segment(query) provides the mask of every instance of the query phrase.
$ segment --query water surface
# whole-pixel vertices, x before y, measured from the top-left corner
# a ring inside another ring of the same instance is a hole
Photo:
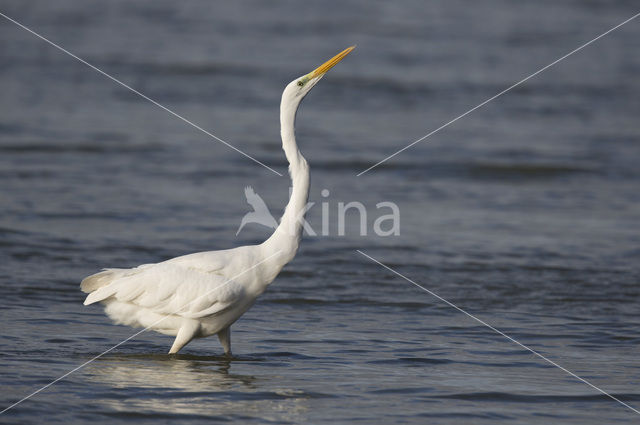
[[[639,405],[640,243],[640,143],[639,21],[627,25],[369,173],[357,178],[355,174],[636,13],[634,2],[576,1],[520,4],[498,0],[474,3],[456,1],[410,2],[240,2],[170,1],[87,3],[72,0],[25,2],[8,0],[0,10],[285,174],[286,166],[278,137],[278,102],[284,85],[350,44],[359,48],[328,75],[305,100],[297,125],[300,145],[312,168],[310,224],[321,228],[321,202],[329,203],[331,235],[305,238],[297,258],[287,267],[256,305],[233,328],[234,358],[225,360],[215,337],[191,342],[179,356],[166,357],[172,338],[146,332],[1,416],[1,423],[31,423],[203,423],[210,420],[245,423],[463,423],[590,424],[635,422],[636,414],[355,252],[362,250],[638,409]],[[268,229],[253,224],[234,236],[247,209],[242,190],[250,184],[277,213],[286,203],[289,183],[117,85],[11,23],[0,20],[0,307],[1,407],[5,407],[130,336],[134,330],[110,324],[98,306],[84,307],[78,281],[103,267],[130,267],[193,252],[259,242],[270,234]],[[356,200],[368,206],[371,231],[378,201],[394,201],[401,209],[401,234],[396,237],[359,236],[356,215],[347,219],[347,236],[337,237],[337,204]]]

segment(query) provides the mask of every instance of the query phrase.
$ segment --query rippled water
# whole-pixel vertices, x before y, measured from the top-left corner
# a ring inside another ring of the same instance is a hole
[[[495,0],[474,4],[459,1],[407,2],[146,2],[6,1],[0,10],[280,171],[287,171],[278,136],[278,104],[282,86],[350,44],[359,48],[325,78],[305,101],[298,122],[299,142],[312,167],[310,225],[321,228],[321,202],[330,210],[330,236],[305,238],[298,255],[259,301],[233,328],[234,359],[224,359],[215,337],[191,342],[178,357],[165,356],[172,338],[150,333],[139,336],[0,416],[0,423],[115,423],[199,423],[210,419],[243,423],[625,423],[639,420],[638,415],[357,253],[359,249],[639,409],[640,239],[640,124],[640,20],[627,25],[365,175],[355,174],[636,13],[636,2],[575,1],[518,3]],[[276,212],[286,203],[288,182],[155,107],[4,19],[0,19],[0,319],[0,395],[4,408],[133,334],[133,329],[112,325],[97,306],[83,307],[78,281],[102,267],[129,267],[192,252],[258,242],[269,235],[267,229],[253,224],[234,236],[246,206],[242,189],[250,184]],[[378,201],[395,201],[401,210],[401,234],[395,237],[359,236],[356,217],[347,219],[347,236],[337,237],[337,204],[356,200],[368,206],[370,234]]]

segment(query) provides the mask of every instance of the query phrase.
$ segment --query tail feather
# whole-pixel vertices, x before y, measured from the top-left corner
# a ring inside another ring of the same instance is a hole
[[[98,273],[89,276],[83,279],[80,285],[81,290],[86,293],[90,293],[95,291],[100,288],[107,285],[112,282],[115,278],[120,276],[125,269],[105,269]]]
[[[139,273],[144,269],[154,264],[144,264],[132,269],[113,268],[109,268],[95,274],[89,276],[82,280],[80,287],[82,291],[89,294],[85,300],[83,305],[88,305],[105,299],[111,296],[115,291],[114,287],[106,288],[119,279]]]
[[[117,289],[113,287],[106,287],[104,286],[89,294],[85,300],[83,304],[88,305],[107,299],[115,293]]]

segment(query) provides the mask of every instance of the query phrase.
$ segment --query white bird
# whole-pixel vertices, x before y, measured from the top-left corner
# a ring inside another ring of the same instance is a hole
[[[250,185],[245,188],[245,196],[248,204],[252,207],[254,211],[249,212],[244,215],[241,221],[241,223],[236,233],[236,237],[247,223],[257,223],[275,229],[277,228],[278,224],[277,222],[270,212],[270,211],[263,199],[257,194]]]
[[[115,323],[150,329],[176,338],[168,353],[173,355],[193,339],[217,334],[226,355],[231,356],[230,326],[248,310],[289,261],[293,259],[298,249],[302,231],[302,223],[309,192],[309,166],[296,145],[294,124],[299,104],[306,95],[331,68],[353,50],[354,46],[346,49],[313,71],[296,79],[287,85],[282,94],[280,115],[282,146],[289,165],[292,187],[290,198],[280,222],[273,235],[260,245],[243,246],[226,250],[195,253],[152,264],[147,264],[129,269],[106,269],[81,281],[81,290],[89,294],[84,302],[86,306],[100,301],[105,307],[105,312]]]

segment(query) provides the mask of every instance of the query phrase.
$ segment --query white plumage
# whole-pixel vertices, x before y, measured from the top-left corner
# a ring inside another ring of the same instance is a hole
[[[291,196],[279,225],[271,237],[262,244],[217,251],[196,253],[175,258],[156,264],[146,264],[130,269],[108,269],[83,279],[80,289],[89,294],[83,304],[102,303],[108,316],[117,324],[148,328],[164,334],[176,337],[169,353],[176,353],[192,339],[217,334],[226,354],[231,355],[230,326],[253,305],[258,296],[264,292],[280,271],[296,255],[302,231],[302,218],[309,192],[309,171],[306,161],[297,148],[294,130],[295,117],[300,102],[325,73],[351,51],[351,46],[313,71],[289,83],[282,94],[280,119],[283,149],[289,162],[292,185]]]

